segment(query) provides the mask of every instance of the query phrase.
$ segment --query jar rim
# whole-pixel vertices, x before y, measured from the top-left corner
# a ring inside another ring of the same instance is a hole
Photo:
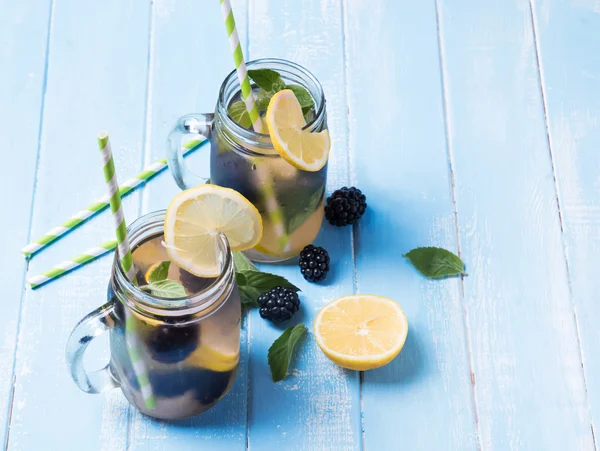
[[[119,291],[124,292],[126,301],[133,303],[137,310],[143,313],[149,313],[161,316],[178,316],[196,313],[208,308],[221,298],[233,281],[233,263],[231,251],[226,235],[220,234],[219,246],[224,256],[222,270],[218,277],[207,287],[192,295],[179,298],[166,298],[153,295],[141,289],[128,279],[120,263],[117,250],[114,257],[112,268],[113,279],[118,285]],[[160,210],[140,216],[127,227],[127,234],[132,249],[139,243],[151,236],[163,231],[166,210]]]
[[[279,158],[278,154],[273,152],[273,147],[268,133],[257,133],[251,130],[244,128],[231,118],[227,112],[228,92],[233,85],[235,87],[234,94],[238,92],[240,88],[237,71],[233,70],[226,77],[223,82],[219,91],[217,106],[218,119],[223,121],[227,129],[231,131],[235,137],[243,140],[250,141],[258,148],[268,150],[264,152],[257,151],[244,148],[244,151],[253,156],[272,158]],[[315,116],[312,121],[306,124],[303,128],[305,130],[313,131],[321,125],[325,114],[326,102],[323,88],[318,80],[309,70],[298,64],[291,61],[279,58],[262,58],[246,62],[246,68],[251,69],[256,65],[266,68],[276,67],[280,66],[289,69],[300,76],[304,82],[305,86],[314,98],[316,106]],[[306,87],[310,82],[312,89]],[[312,95],[314,89],[316,96]]]

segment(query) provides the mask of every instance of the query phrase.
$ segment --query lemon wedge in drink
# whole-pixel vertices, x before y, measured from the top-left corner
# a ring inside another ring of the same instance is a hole
[[[224,234],[227,238],[232,251],[242,251],[252,248],[260,241],[262,234],[262,219],[257,209],[243,196],[234,190],[209,184],[205,184],[181,192],[171,202],[167,210],[164,226],[164,240],[167,252],[172,261],[181,268],[199,277],[217,277],[222,272],[218,242],[220,234]]]
[[[406,316],[400,307],[394,300],[380,296],[368,295],[353,295],[342,297],[333,301],[322,308],[315,319],[314,326],[314,332],[317,343],[328,358],[338,365],[345,368],[362,371],[377,368],[385,365],[395,358],[401,350],[407,337],[408,327]]]
[[[278,92],[272,97],[268,106],[265,118],[269,130],[269,134],[274,147],[281,157],[296,168],[312,172],[318,171],[327,163],[330,147],[329,131],[311,132],[302,128],[306,125],[300,104],[292,90],[287,89]]]
[[[237,367],[239,359],[239,334],[236,328],[230,328],[231,324],[225,324],[218,317],[211,321],[212,317],[202,323],[197,348],[185,361],[186,365],[205,368],[212,371],[219,372],[225,372],[233,370]],[[224,335],[223,332],[234,329],[236,333],[231,335]]]

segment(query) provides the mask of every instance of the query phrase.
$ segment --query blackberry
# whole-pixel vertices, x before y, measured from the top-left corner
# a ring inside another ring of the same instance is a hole
[[[176,363],[185,360],[196,348],[198,344],[199,328],[197,324],[178,326],[168,324],[163,326],[156,326],[149,336],[148,346],[154,360],[165,363]]]
[[[201,278],[194,275],[188,272],[181,268],[179,268],[180,280],[185,289],[189,292],[195,294],[199,293],[210,287],[215,280],[216,279],[205,278]]]
[[[360,190],[354,187],[344,187],[335,191],[327,200],[327,204],[325,208],[325,214],[326,218],[331,224],[339,227],[356,223],[360,217],[364,214],[367,206],[366,197]]]
[[[276,323],[279,322],[289,320],[299,310],[300,302],[297,293],[290,289],[279,286],[260,295],[257,300],[260,308],[259,312],[261,317]]]
[[[299,263],[303,277],[307,280],[311,282],[321,281],[325,278],[330,268],[329,264],[330,260],[329,256],[326,250],[321,247],[316,247],[312,245],[308,245],[301,251],[300,256]]]

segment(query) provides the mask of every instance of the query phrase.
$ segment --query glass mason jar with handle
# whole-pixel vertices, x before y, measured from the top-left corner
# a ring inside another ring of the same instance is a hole
[[[167,159],[174,178],[182,190],[206,182],[208,178],[199,177],[185,165],[181,145],[183,139],[201,135],[210,140],[210,183],[235,189],[251,201],[260,212],[263,220],[263,236],[259,245],[245,254],[253,260],[264,262],[283,261],[298,255],[305,246],[312,243],[318,234],[323,220],[327,166],[313,173],[296,168],[281,158],[273,147],[265,125],[262,135],[241,126],[228,114],[228,108],[234,103],[241,100],[240,87],[236,72],[232,71],[222,84],[214,114],[189,114],[180,118],[170,134]],[[289,61],[278,59],[261,59],[247,63],[247,69],[271,69],[278,72],[286,85],[300,85],[308,91],[313,99],[314,105],[305,129],[315,133],[327,129],[325,100],[322,88],[317,79],[306,69]],[[258,88],[253,84],[253,90],[258,93]]]
[[[219,243],[218,256],[222,266],[221,274],[217,278],[207,279],[196,277],[171,263],[168,267],[168,278],[182,284],[188,296],[174,299],[155,296],[144,288],[151,272],[160,263],[169,260],[162,243],[163,235],[164,212],[155,212],[142,217],[132,223],[128,231],[136,273],[137,285],[127,279],[117,259],[113,263],[107,303],[84,318],[74,329],[67,343],[66,355],[73,379],[80,389],[89,393],[98,393],[119,386],[129,402],[147,415],[161,419],[180,419],[196,415],[208,409],[227,393],[235,378],[239,361],[241,307],[238,290],[234,278],[233,259],[225,236]],[[110,335],[110,361],[106,368],[92,372],[87,371],[83,364],[84,353],[91,340],[107,330]]]

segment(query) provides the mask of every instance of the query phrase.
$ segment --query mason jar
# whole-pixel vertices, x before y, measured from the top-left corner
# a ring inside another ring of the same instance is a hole
[[[165,212],[161,211],[142,216],[127,229],[137,275],[135,284],[127,279],[117,258],[113,262],[108,292],[108,302],[82,319],[74,329],[67,343],[66,354],[73,380],[82,391],[96,393],[119,387],[129,402],[145,414],[160,419],[181,419],[199,414],[211,407],[228,392],[236,376],[239,361],[241,304],[234,276],[233,260],[227,240],[223,235],[218,245],[218,259],[222,265],[220,276],[210,279],[198,278],[171,264],[168,278],[178,280],[185,288],[188,296],[175,299],[154,296],[143,289],[144,274],[154,265],[166,259],[162,241]],[[87,371],[83,364],[84,353],[91,340],[105,331],[110,333],[110,363],[99,371]]]
[[[236,190],[252,202],[261,214],[263,222],[263,234],[260,243],[245,254],[252,260],[263,262],[283,261],[298,255],[303,248],[314,241],[320,230],[324,215],[325,188],[327,175],[327,165],[315,172],[297,169],[280,157],[274,148],[265,127],[264,133],[260,134],[241,126],[228,115],[228,106],[241,99],[240,84],[234,70],[226,77],[221,86],[214,114],[188,114],[179,119],[169,136],[168,163],[175,180],[181,189],[186,189],[206,182],[209,175],[211,183]],[[290,61],[270,58],[247,62],[247,70],[268,68],[277,71],[285,83],[300,85],[309,91],[315,103],[312,113],[312,118],[303,129],[319,133],[327,128],[325,97],[320,83],[307,69]],[[210,174],[201,178],[198,168],[188,168],[184,162],[182,144],[185,139],[197,139],[201,136],[210,140]],[[258,88],[253,85],[253,90],[258,93]]]

